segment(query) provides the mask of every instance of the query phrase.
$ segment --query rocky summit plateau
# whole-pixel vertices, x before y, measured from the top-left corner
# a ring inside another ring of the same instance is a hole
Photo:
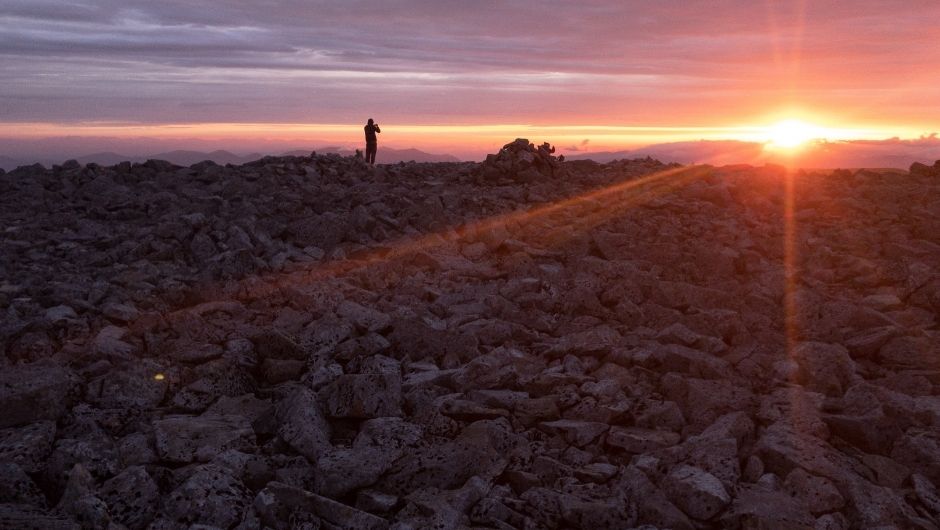
[[[480,163],[404,163],[369,167],[359,158],[334,155],[271,157],[238,166],[203,162],[185,168],[157,160],[136,164],[28,166],[0,176],[0,529],[548,529],[934,529],[940,526],[940,167],[917,164],[908,171],[788,171],[776,166],[683,166],[650,160],[563,161],[549,150],[518,139]]]

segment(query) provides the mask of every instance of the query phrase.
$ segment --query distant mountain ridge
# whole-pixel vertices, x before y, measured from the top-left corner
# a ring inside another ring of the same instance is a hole
[[[684,164],[703,163],[714,165],[743,164],[760,165],[768,163],[778,163],[793,167],[816,168],[892,168],[907,169],[913,161],[929,164],[940,158],[940,139],[933,135],[913,140],[890,139],[876,140],[811,141],[794,152],[768,150],[763,143],[733,140],[706,140],[663,143],[630,150],[565,154],[568,160],[590,159],[602,164],[615,160],[651,157],[659,160]]]
[[[263,158],[266,154],[256,153],[240,155],[223,150],[217,150],[209,152],[182,150],[175,150],[143,156],[130,156],[112,152],[98,152],[74,158],[78,163],[85,164],[94,163],[105,166],[110,166],[126,161],[133,163],[142,163],[150,159],[165,160],[181,166],[189,166],[209,159],[218,164],[228,164],[239,165]],[[438,154],[428,153],[414,148],[402,149],[386,148],[380,147],[377,156],[377,163],[395,163],[404,161],[427,162],[460,162],[458,158],[448,154]],[[47,167],[62,163],[66,160],[50,159],[50,158],[35,160],[18,159],[6,156],[0,156],[0,168],[8,171],[18,167],[40,163]],[[355,153],[355,149],[346,149],[335,146],[328,146],[309,150],[294,150],[278,154],[277,156],[309,156],[313,151],[319,154],[334,153],[349,157]]]

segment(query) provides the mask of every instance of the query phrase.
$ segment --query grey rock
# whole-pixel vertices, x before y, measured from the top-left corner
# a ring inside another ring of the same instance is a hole
[[[36,484],[18,464],[3,461],[0,465],[0,504],[8,503],[29,505],[41,508],[46,507],[46,500]]]
[[[97,354],[107,358],[118,360],[129,360],[138,352],[138,348],[134,345],[124,340],[128,331],[126,328],[115,326],[106,326],[98,332],[93,341],[93,348]]]
[[[0,528],[28,530],[81,530],[82,526],[64,515],[51,513],[46,509],[30,505],[14,503],[2,503],[0,507]]]
[[[223,395],[210,406],[206,411],[206,415],[236,415],[246,417],[249,421],[254,422],[272,412],[274,408],[270,400],[257,398],[254,394],[243,394],[238,396],[229,396]]]
[[[527,512],[533,519],[548,527],[567,527],[584,529],[593,528],[629,528],[634,526],[637,520],[636,508],[622,497],[614,496],[603,499],[595,499],[553,491],[546,488],[532,488],[519,497],[526,503]]]
[[[902,437],[895,442],[890,455],[893,460],[913,470],[917,470],[921,474],[935,482],[940,482],[940,434],[932,429],[921,429],[911,428]]]
[[[854,363],[845,348],[838,345],[815,342],[809,342],[796,345],[790,354],[799,367],[796,376],[796,381],[810,390],[833,396],[840,396],[847,390],[855,376]]]
[[[253,340],[257,354],[263,359],[298,360],[306,360],[308,353],[292,338],[286,334],[276,329],[270,329],[254,337]]]
[[[102,310],[103,315],[113,320],[126,323],[136,320],[140,314],[134,305],[130,303],[113,303],[106,304]]]
[[[607,424],[596,422],[569,420],[566,419],[540,423],[538,427],[548,433],[559,436],[568,443],[578,447],[582,447],[589,444],[606,432],[610,428]]]
[[[241,481],[224,468],[217,465],[208,464],[199,466],[191,476],[162,499],[154,526],[203,525],[210,527],[229,528],[241,521],[244,512],[251,502],[250,493]]]
[[[767,490],[757,486],[745,485],[737,493],[732,504],[719,520],[719,524],[726,528],[745,528],[749,527],[766,528],[809,529],[814,527],[816,519],[795,500],[785,493]]]
[[[90,433],[87,437],[81,439],[69,438],[58,439],[55,443],[52,453],[47,460],[44,475],[51,483],[59,487],[64,486],[75,466],[80,465],[83,473],[89,473],[97,480],[109,477],[117,473],[121,467],[119,455],[111,439],[102,433]]]
[[[290,516],[299,512],[309,514],[338,528],[353,528],[365,530],[383,530],[389,528],[387,520],[315,494],[277,482],[272,482],[256,496],[253,505],[261,521],[266,525],[277,530],[287,530]]]
[[[123,525],[132,530],[144,529],[154,517],[160,498],[160,492],[158,486],[143,466],[133,466],[125,469],[119,474],[103,483],[98,493],[99,497],[107,504],[110,515],[114,521]]]
[[[363,511],[382,516],[392,511],[399,502],[399,497],[373,490],[366,489],[357,492],[356,501],[356,508]]]
[[[678,444],[681,435],[673,432],[625,427],[612,427],[606,438],[606,444],[614,448],[620,449],[630,453],[644,453]]]
[[[637,522],[641,524],[648,524],[658,528],[674,528],[678,530],[690,530],[695,527],[686,515],[667,499],[661,490],[641,471],[632,465],[625,470],[618,486],[619,490],[626,492],[629,498],[637,499]]]
[[[161,365],[148,361],[143,361],[129,368],[122,370],[113,370],[89,382],[86,387],[85,400],[101,408],[113,408],[117,409],[128,408],[153,409],[159,405],[163,400],[167,391],[168,383],[164,380],[159,380],[154,377],[166,371]]]
[[[815,515],[838,511],[845,505],[845,500],[831,481],[825,478],[813,476],[798,467],[789,473],[784,482],[784,489],[793,497],[800,500],[802,505]]]
[[[3,429],[0,433],[0,462],[6,462],[15,463],[26,472],[33,473],[41,471],[44,467],[44,462],[52,450],[56,429],[55,423],[50,421],[43,421],[22,427]]]
[[[47,309],[44,316],[50,322],[55,323],[78,318],[77,314],[73,308],[65,305],[60,305]]]
[[[713,475],[699,468],[686,465],[680,465],[669,473],[663,481],[663,490],[668,498],[688,515],[699,520],[708,520],[716,515],[731,502],[731,498],[720,481]]]
[[[87,470],[80,463],[75,465],[69,473],[67,484],[60,500],[56,507],[56,511],[69,514],[91,528],[108,528],[112,521],[106,503],[96,496],[95,480]]]
[[[916,473],[911,476],[911,480],[915,493],[920,501],[931,513],[934,518],[940,517],[940,495],[932,482],[922,475]]]
[[[340,376],[321,391],[326,405],[327,412],[331,417],[346,418],[371,418],[401,415],[401,378],[399,374],[385,373],[387,374],[345,374]]]
[[[156,463],[159,459],[151,441],[151,437],[146,434],[138,432],[129,435],[117,441],[117,448],[121,461],[126,465],[130,466]]]
[[[385,329],[389,327],[391,323],[391,316],[374,309],[365,307],[352,301],[347,300],[338,305],[335,313],[340,317],[350,321],[360,330],[366,332],[377,332]]]
[[[311,391],[305,388],[296,388],[276,406],[275,415],[278,436],[297,452],[313,462],[332,448],[330,441],[331,429],[329,424],[326,420],[314,395]]]
[[[399,494],[425,487],[448,489],[458,487],[474,476],[495,478],[505,469],[512,450],[522,443],[523,439],[514,433],[506,420],[482,420],[469,425],[452,441],[407,454],[398,460],[379,485],[380,490]]]
[[[484,497],[490,490],[491,484],[477,477],[473,477],[457,490],[441,491],[433,488],[421,489],[413,492],[405,498],[406,506],[394,516],[398,525],[407,525],[417,528],[453,528],[460,527],[467,519],[466,513]]]
[[[0,428],[33,423],[45,420],[57,421],[65,412],[74,398],[79,379],[69,370],[53,364],[41,363],[32,364],[7,367],[0,371],[0,410],[5,411],[0,417]]]
[[[173,463],[208,462],[218,454],[228,449],[251,450],[255,447],[255,435],[249,420],[243,416],[233,415],[205,415],[201,416],[173,416],[154,422],[155,446],[158,454],[162,460]]]
[[[587,465],[575,471],[575,476],[582,481],[589,481],[599,483],[603,483],[613,478],[619,471],[618,467],[614,465],[606,463],[599,462]]]

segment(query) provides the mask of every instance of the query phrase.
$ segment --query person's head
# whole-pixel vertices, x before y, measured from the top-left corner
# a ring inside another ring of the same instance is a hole
[[[367,124],[369,125],[373,125],[374,122],[372,118],[369,118]]]

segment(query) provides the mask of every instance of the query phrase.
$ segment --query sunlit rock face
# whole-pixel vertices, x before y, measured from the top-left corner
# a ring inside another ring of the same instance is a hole
[[[648,159],[606,163],[562,161],[551,149],[520,138],[480,163],[409,163],[369,167],[356,157],[323,156],[268,158],[240,166],[147,164],[32,166],[0,175],[0,527],[253,528],[936,528],[940,521],[940,339],[940,182],[933,166],[916,165],[908,172],[849,171],[788,173],[777,166],[684,167]]]

